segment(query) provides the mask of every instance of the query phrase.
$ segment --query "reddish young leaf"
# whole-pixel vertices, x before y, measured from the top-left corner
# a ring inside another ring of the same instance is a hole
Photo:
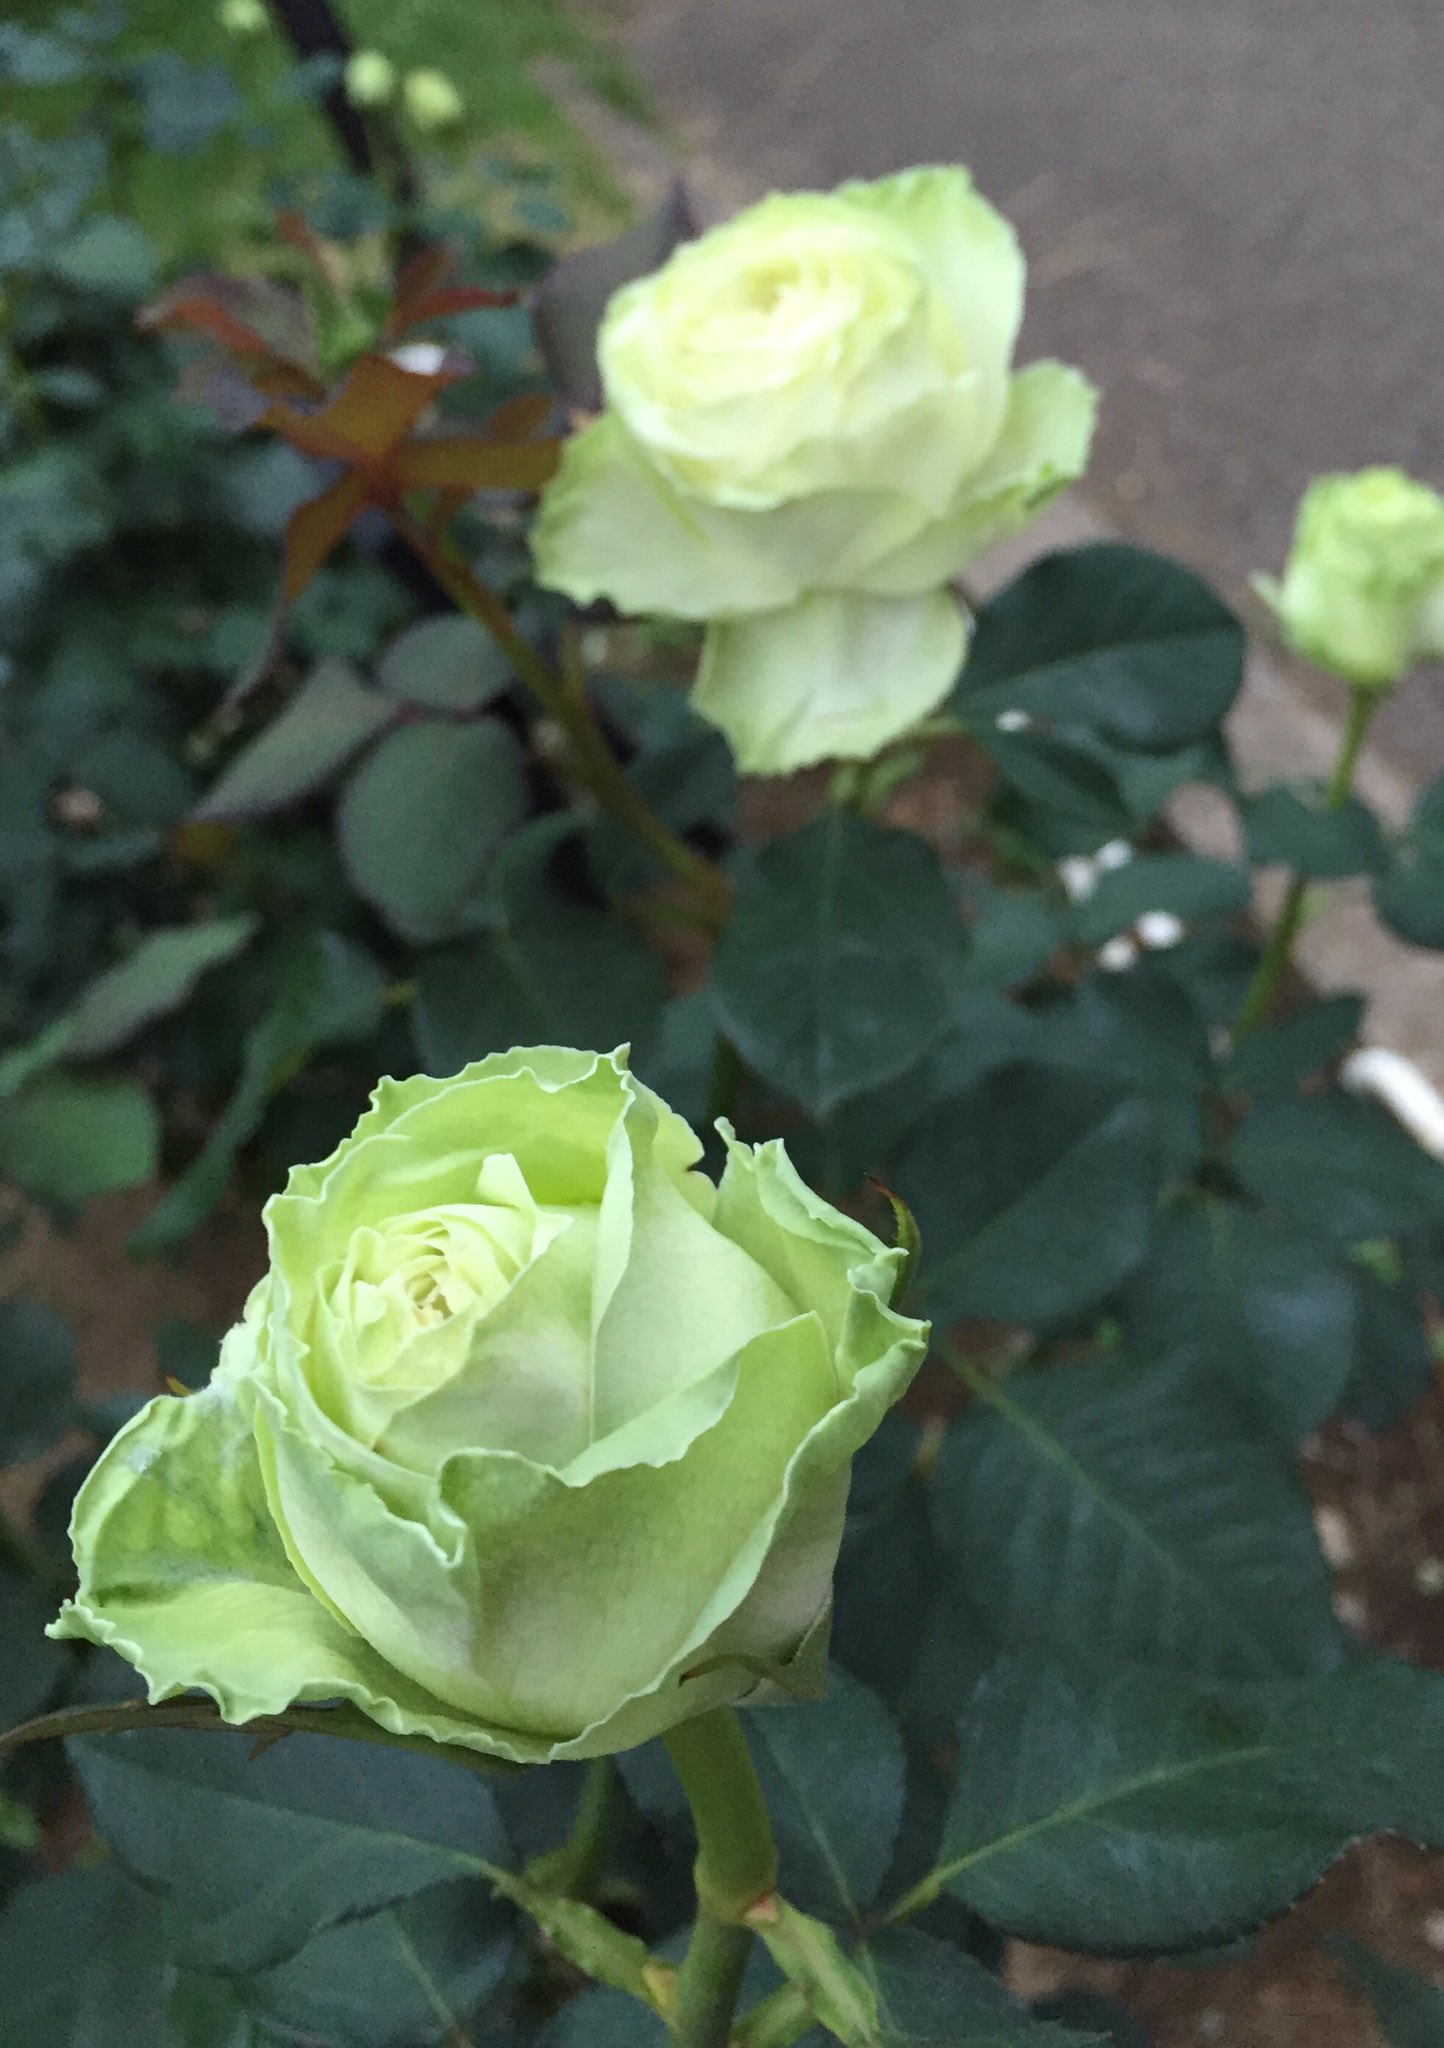
[[[556,440],[524,443],[500,443],[474,436],[457,435],[411,440],[396,450],[389,463],[390,478],[403,489],[417,488],[539,490],[555,472],[560,458],[560,445]]]
[[[263,421],[304,453],[376,466],[394,450],[433,403],[440,389],[470,372],[468,360],[452,352],[439,353],[435,367],[423,372],[407,367],[388,356],[368,354],[355,361],[337,395],[316,412],[306,413],[287,405],[271,407]]]
[[[557,403],[549,390],[518,394],[498,405],[481,423],[482,433],[491,441],[512,443],[532,440],[539,435],[550,419]]]
[[[331,289],[339,294],[345,292],[347,279],[344,254],[336,245],[322,237],[301,214],[293,209],[279,208],[275,217],[277,231],[281,238],[304,255]]]
[[[516,289],[499,290],[477,286],[459,285],[439,289],[423,296],[413,302],[395,331],[403,332],[425,321],[472,310],[503,308],[517,303],[520,295]]]
[[[363,471],[349,471],[317,496],[300,505],[291,515],[285,537],[285,564],[282,591],[282,607],[289,607],[306,587],[369,502],[368,479]]]
[[[191,331],[215,341],[241,359],[248,368],[283,378],[290,394],[324,398],[326,386],[320,381],[317,345],[308,307],[300,295],[267,279],[237,278],[219,273],[199,273],[171,287],[137,314],[137,325],[145,331]]]
[[[398,277],[384,332],[387,341],[394,341],[421,322],[452,313],[514,304],[521,294],[515,288],[500,290],[452,283],[459,259],[456,251],[446,245],[434,245],[418,252],[404,265]]]

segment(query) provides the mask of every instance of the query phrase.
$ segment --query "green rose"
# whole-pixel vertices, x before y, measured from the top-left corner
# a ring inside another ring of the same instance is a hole
[[[936,707],[954,682],[966,644],[965,615],[947,584],[983,548],[1017,531],[1086,465],[1096,395],[1077,372],[1048,362],[1010,373],[1023,302],[1024,262],[1012,230],[958,168],[923,168],[821,194],[774,195],[676,252],[661,270],[622,289],[608,305],[598,343],[606,410],[571,440],[543,503],[533,542],[541,581],[584,603],[605,597],[624,610],[709,622],[694,701],[727,735],[743,769],[774,774],[825,758],[867,758]]]
[[[1422,657],[1444,654],[1444,497],[1395,468],[1377,467],[1357,473],[1319,477],[1310,485],[1300,505],[1292,549],[1282,583],[1266,577],[1255,578],[1255,586],[1275,610],[1288,644],[1320,667],[1363,689],[1388,688]]]
[[[851,1459],[917,1369],[928,1332],[888,1305],[902,1258],[803,1186],[778,1142],[751,1148],[732,1140],[720,1186],[695,1170],[701,1147],[689,1127],[628,1073],[624,1058],[544,1047],[487,1058],[450,1080],[385,1081],[352,1135],[321,1165],[298,1168],[265,1211],[272,1261],[203,1392],[154,1400],[109,1446],[78,1495],[71,1529],[81,1585],[51,1632],[110,1644],[143,1673],[154,1701],[200,1686],[234,1722],[277,1711],[293,1700],[349,1699],[384,1726],[532,1762],[620,1750],[717,1703],[766,1693],[763,1668],[811,1674],[822,1653]]]

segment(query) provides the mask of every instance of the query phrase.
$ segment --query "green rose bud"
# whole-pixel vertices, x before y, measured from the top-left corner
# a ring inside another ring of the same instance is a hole
[[[1390,688],[1419,659],[1444,653],[1444,497],[1395,468],[1377,467],[1354,474],[1316,478],[1301,501],[1292,549],[1282,583],[1260,576],[1254,585],[1277,613],[1286,641],[1306,658],[1357,687],[1372,690]]]
[[[350,1700],[384,1726],[531,1762],[615,1751],[725,1701],[768,1694],[767,1670],[810,1677],[822,1655],[851,1459],[917,1369],[928,1331],[889,1306],[902,1257],[806,1189],[776,1142],[750,1149],[732,1139],[720,1186],[695,1170],[701,1147],[689,1127],[629,1074],[624,1059],[546,1047],[487,1058],[450,1080],[383,1081],[371,1109],[327,1162],[297,1169],[265,1211],[272,1261],[201,1393],[156,1399],[115,1438],[80,1491],[71,1525],[80,1585],[51,1632],[112,1645],[145,1675],[153,1702],[203,1687],[234,1722],[277,1711],[293,1700]]]
[[[661,270],[622,289],[608,305],[598,343],[606,410],[568,444],[560,472],[546,492],[533,542],[541,581],[585,603],[605,596],[624,610],[709,622],[695,703],[727,735],[744,770],[780,773],[823,758],[866,759],[936,707],[952,685],[965,649],[965,616],[947,583],[982,549],[1018,530],[1086,465],[1096,395],[1076,372],[1047,362],[1013,375],[1010,364],[1023,304],[1024,262],[1011,227],[976,191],[961,168],[924,168],[822,194],[774,195],[676,252]]]
[[[403,100],[407,113],[417,126],[426,130],[439,130],[453,125],[460,120],[464,112],[464,102],[452,81],[443,73],[434,69],[419,69],[406,75],[402,88]]]
[[[391,98],[396,88],[397,76],[394,65],[382,52],[372,49],[363,49],[354,53],[347,62],[344,77],[344,89],[349,100],[359,108],[382,105]]]
[[[218,15],[221,25],[228,33],[240,38],[250,37],[264,32],[268,25],[268,16],[263,0],[222,0]]]

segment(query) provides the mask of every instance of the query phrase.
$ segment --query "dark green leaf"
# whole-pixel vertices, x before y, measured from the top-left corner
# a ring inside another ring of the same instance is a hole
[[[1033,978],[1066,942],[1067,920],[1048,903],[1040,891],[1000,887],[985,878],[968,872],[957,880],[967,919],[968,951],[960,975],[965,982],[986,988],[1013,989]]]
[[[1421,1314],[1418,1288],[1405,1260],[1406,1275],[1396,1283],[1361,1269],[1355,1275],[1358,1329],[1355,1371],[1342,1393],[1344,1412],[1372,1432],[1383,1432],[1395,1426],[1427,1393],[1435,1381],[1435,1357]]]
[[[291,1960],[252,1981],[248,1991],[256,2009],[285,2026],[287,2040],[300,2036],[317,2048],[456,2048],[472,2010],[495,1988],[510,1958],[513,1917],[476,1884],[445,1884],[376,1913],[327,1928]]]
[[[1231,1050],[1223,1076],[1224,1088],[1254,1094],[1292,1094],[1300,1083],[1341,1057],[1358,1038],[1365,1005],[1361,996],[1345,994],[1309,1000],[1281,1022],[1247,1033]]]
[[[824,1701],[760,1709],[746,1716],[746,1725],[778,1837],[782,1863],[782,1887],[787,1897],[806,1912],[854,1923],[876,1894],[890,1862],[902,1810],[904,1787],[903,1741],[893,1720],[876,1696],[844,1671],[834,1669]]]
[[[536,2048],[666,2048],[670,2037],[663,2023],[636,1999],[623,1992],[600,1989],[585,1992],[565,2006],[542,2035]]]
[[[193,802],[193,784],[174,748],[135,729],[117,726],[103,733],[76,753],[69,765],[74,782],[98,795],[106,809],[108,826],[113,829],[126,826],[169,828],[178,823]]]
[[[938,1466],[934,1498],[937,1531],[967,1593],[1003,1642],[1030,1641],[1207,1676],[1252,1677],[1330,1669],[1341,1654],[1327,1570],[1319,1551],[1309,1504],[1288,1457],[1261,1437],[1249,1408],[1218,1386],[1200,1384],[1175,1371],[1108,1362],[1015,1372],[999,1383],[969,1376],[981,1399],[949,1433]]]
[[[1356,1278],[1336,1250],[1286,1222],[1218,1198],[1177,1210],[1164,1219],[1147,1262],[1125,1287],[1120,1304],[1124,1341],[1132,1355],[1224,1383],[1261,1409],[1280,1442],[1297,1445],[1335,1410],[1354,1366],[1358,1319]]]
[[[1249,1192],[1305,1229],[1339,1242],[1388,1237],[1444,1223],[1444,1165],[1427,1155],[1379,1106],[1338,1092],[1302,1100],[1262,1102],[1251,1110],[1236,1130],[1227,1148],[1227,1160]]]
[[[521,752],[509,729],[492,720],[462,725],[437,720],[406,725],[388,735],[352,774],[343,792],[337,815],[338,844],[354,885],[402,936],[419,941],[453,936],[480,883],[485,864],[503,835],[522,818],[526,792]]]
[[[1207,1024],[1189,993],[1182,989],[1158,959],[1140,961],[1125,975],[1094,975],[1072,996],[1041,1011],[1035,1057],[1050,1065],[1074,1069],[1098,1082],[1109,1081],[1147,1100],[1163,1159],[1171,1175],[1182,1178],[1190,1173],[1204,1150],[1203,1108],[1214,1077]]]
[[[193,1392],[207,1384],[217,1361],[222,1333],[202,1324],[174,1317],[161,1323],[154,1330],[153,1343],[161,1374]]]
[[[110,214],[93,216],[49,254],[45,267],[50,273],[77,290],[129,303],[145,298],[155,287],[157,271],[155,249],[148,235],[134,222]]]
[[[1242,683],[1244,642],[1239,623],[1208,587],[1181,564],[1126,544],[1105,542],[1054,554],[1033,565],[981,610],[959,688],[957,706],[992,750],[980,723],[1014,709],[1052,721],[1090,725],[1130,746],[1166,751],[1207,736],[1220,724]]]
[[[159,1121],[150,1097],[134,1082],[54,1074],[43,1076],[12,1099],[0,1103],[0,1171],[34,1197],[77,1207],[102,1194],[143,1183],[154,1175],[158,1165]]]
[[[1039,731],[1016,733],[993,729],[980,732],[979,738],[1004,781],[1027,801],[1024,821],[1029,838],[1051,856],[1090,852],[1107,841],[1131,835],[1138,820],[1109,767],[1076,738]]]
[[[1151,1237],[1160,1173],[1156,1123],[1148,1104],[1080,1075],[1014,1065],[962,1096],[938,1105],[897,1166],[897,1188],[916,1213],[924,1242],[917,1292],[929,1313],[944,1321],[967,1315],[1041,1324],[1052,1322],[1108,1293],[1144,1257]]]
[[[816,1115],[824,1116],[839,1103],[911,1067],[942,1034],[947,1022],[948,981],[962,952],[962,930],[936,859],[916,837],[873,825],[836,806],[825,817],[751,856],[740,880],[734,916],[715,956],[713,992],[722,1026],[749,1066]]]
[[[279,964],[275,997],[243,1039],[241,1071],[231,1098],[192,1162],[130,1238],[128,1248],[134,1256],[151,1256],[186,1237],[221,1198],[238,1152],[259,1127],[268,1101],[318,1045],[367,1035],[380,1018],[384,984],[369,955],[337,934],[321,931],[288,953]]]
[[[47,86],[66,82],[84,73],[88,60],[67,41],[50,34],[30,31],[17,22],[0,23],[0,73],[19,84]]]
[[[835,1656],[900,1713],[917,1669],[936,1637],[939,1604],[946,1576],[929,1514],[927,1489],[917,1468],[922,1444],[917,1426],[894,1412],[856,1460],[845,1540],[835,1576],[836,1618],[833,1641]]]
[[[1346,1936],[1329,1936],[1324,1945],[1338,1962],[1357,1991],[1368,2001],[1389,2048],[1437,2048],[1444,2039],[1444,1990],[1431,1980],[1404,1969]]]
[[[188,1968],[251,1971],[279,1964],[336,1923],[509,1860],[507,1844],[491,1795],[472,1775],[431,1760],[325,1737],[293,1734],[254,1758],[249,1739],[150,1731],[83,1739],[70,1746],[98,1826],[125,1867],[157,1896],[166,1916],[172,1954]]]
[[[160,152],[190,155],[206,147],[236,116],[242,107],[239,95],[227,73],[215,64],[193,65],[169,50],[141,58],[133,67],[145,138],[151,148]]]
[[[54,1617],[57,1601],[54,1594],[0,1566],[0,1723],[0,1729],[6,1729],[45,1709],[68,1663],[64,1646],[45,1637],[44,1629]]]
[[[1039,2022],[983,1964],[956,1948],[913,1929],[898,1929],[875,1937],[858,1957],[878,1999],[881,2048],[1099,2048],[1098,2037]]]
[[[1392,848],[1389,864],[1373,885],[1375,906],[1382,921],[1409,943],[1434,949],[1444,947],[1444,774],[1424,789],[1415,806],[1408,830]]]
[[[28,1883],[12,1894],[0,1912],[0,1983],[5,1987],[0,2002],[0,2048],[77,2048],[74,2035],[77,2001],[77,1960],[90,1952],[101,1936],[113,1886],[112,1874],[102,1869],[77,1870]],[[146,2048],[164,2048],[164,2044],[146,2044]]]
[[[983,1680],[962,1715],[957,1780],[940,1869],[951,1889],[990,1923],[1025,1938],[1083,1950],[1130,1954],[1194,1950],[1250,1931],[1300,1897],[1358,1835],[1390,1829],[1429,1845],[1444,1835],[1444,1683],[1438,1675],[1367,1655],[1329,1676],[1258,1685],[1202,1686],[1160,1671],[1123,1670],[1072,1652],[1066,1664],[1031,1655],[1005,1655]]]
[[[263,816],[323,787],[357,750],[397,717],[396,705],[365,685],[346,661],[332,655],[321,659],[282,711],[234,757],[191,815],[198,821],[246,819]]]
[[[513,668],[493,637],[475,620],[457,613],[426,618],[405,629],[385,650],[377,667],[377,681],[394,698],[441,713],[473,712],[487,704],[514,680]]]
[[[0,1465],[26,1461],[51,1448],[72,1420],[76,1358],[74,1335],[69,1325],[51,1309],[36,1301],[13,1297],[0,1303]]]
[[[1134,2017],[1114,2000],[1094,1991],[1066,1989],[1050,1997],[1032,2002],[1031,2009],[1037,2017],[1080,2030],[1114,2048],[1154,2048],[1150,2037]]]
[[[711,1004],[704,990],[672,998],[663,1004],[654,1026],[634,1052],[633,1065],[637,1074],[694,1127],[706,1125],[717,1046],[716,1024]]]
[[[1243,813],[1250,861],[1256,866],[1281,865],[1314,879],[1336,879],[1379,869],[1387,856],[1376,816],[1360,798],[1351,794],[1339,809],[1329,809],[1323,784],[1278,784],[1245,801]]]
[[[413,1020],[420,1057],[430,1072],[445,1076],[482,1055],[518,1044],[548,1042],[602,1051],[645,1037],[657,1020],[666,988],[661,962],[606,912],[569,900],[549,877],[541,861],[558,837],[553,820],[525,831],[495,864],[482,900],[491,926],[487,936],[434,953],[422,963]]]
[[[1140,854],[1124,865],[1102,874],[1092,895],[1075,912],[1075,934],[1080,943],[1094,947],[1132,926],[1145,913],[1161,909],[1187,921],[1234,916],[1248,906],[1251,885],[1246,867],[1182,853]]]
[[[251,913],[147,933],[130,956],[109,969],[87,987],[66,1016],[65,1055],[81,1059],[97,1058],[121,1045],[146,1024],[178,1007],[190,994],[199,978],[213,967],[235,956],[255,933],[258,919]]]

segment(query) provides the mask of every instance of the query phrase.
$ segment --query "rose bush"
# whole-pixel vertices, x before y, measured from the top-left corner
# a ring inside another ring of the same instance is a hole
[[[702,1148],[688,1126],[612,1057],[547,1048],[488,1057],[452,1080],[385,1082],[354,1132],[323,1164],[298,1168],[266,1211],[272,1261],[203,1392],[157,1398],[115,1439],[80,1493],[72,1526],[81,1586],[54,1631],[112,1645],[142,1671],[156,1700],[202,1686],[236,1722],[303,1700],[347,1698],[384,1725],[529,1761],[621,1749],[719,1702],[757,1693],[767,1666],[811,1670],[822,1653],[851,1459],[920,1363],[927,1330],[889,1306],[902,1257],[807,1190],[776,1141],[752,1149],[733,1140],[719,1187],[695,1169]]]
[[[533,544],[542,581],[584,603],[604,597],[626,610],[709,622],[693,701],[726,734],[744,770],[777,774],[823,758],[866,758],[935,708],[955,680],[966,641],[965,615],[947,582],[986,546],[1018,530],[1086,465],[1096,397],[1079,373],[1052,362],[1010,372],[1024,294],[1024,261],[1011,227],[975,190],[963,169],[936,166],[820,193],[774,195],[675,253],[661,269],[615,294],[597,344],[607,409],[568,444],[561,472],[546,494]]]
[[[1317,477],[1301,500],[1291,552],[1282,581],[1260,576],[1255,585],[1274,609],[1290,646],[1308,659],[1360,688],[1388,688],[1419,659],[1444,653],[1444,497],[1396,468],[1379,466],[1357,473]]]

